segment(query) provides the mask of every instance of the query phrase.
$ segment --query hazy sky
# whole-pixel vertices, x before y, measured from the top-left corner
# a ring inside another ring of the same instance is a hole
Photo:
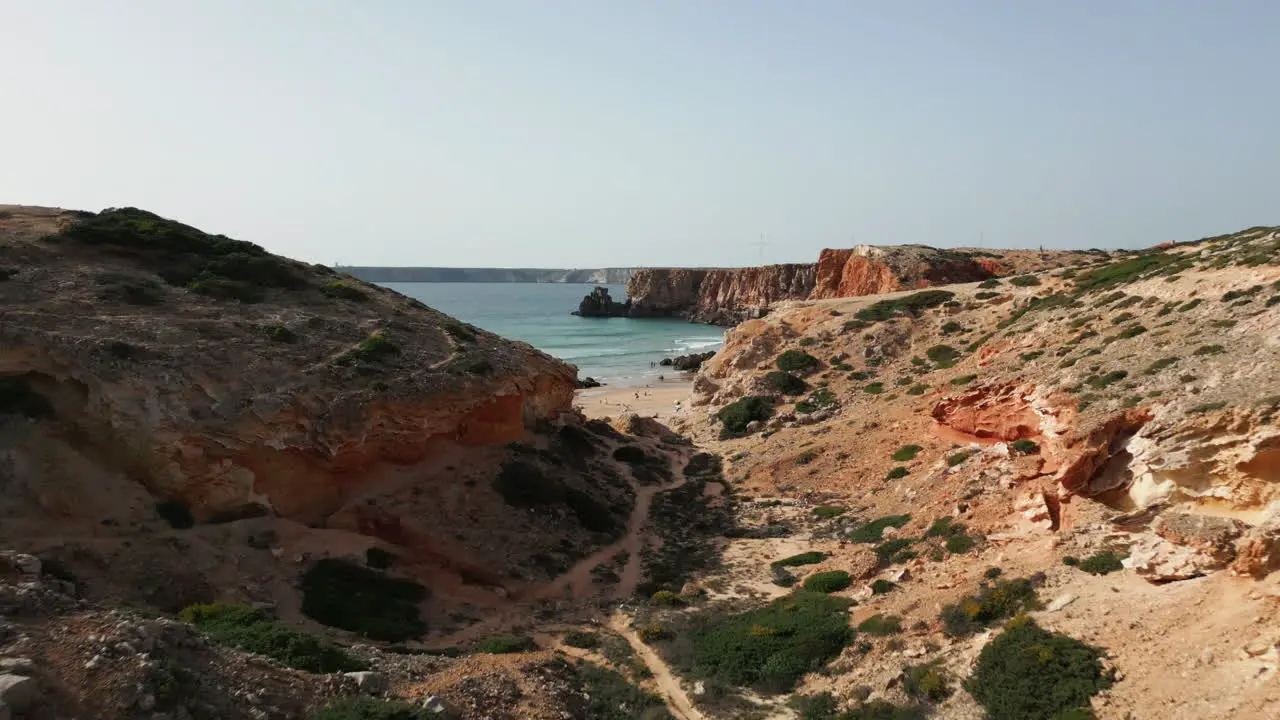
[[[0,0],[0,201],[82,208],[134,205],[311,261],[363,264],[488,266],[725,265],[814,260],[819,249],[859,242],[965,245],[1070,247],[1134,247],[1280,222],[1280,7],[1276,0],[877,0],[873,2],[801,0],[455,0],[207,0]]]

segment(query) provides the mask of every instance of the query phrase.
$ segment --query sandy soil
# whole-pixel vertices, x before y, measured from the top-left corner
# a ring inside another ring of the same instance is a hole
[[[668,419],[688,413],[688,400],[693,382],[687,380],[669,380],[641,387],[603,387],[578,391],[574,404],[589,418],[613,417],[626,412],[634,412],[642,416]]]

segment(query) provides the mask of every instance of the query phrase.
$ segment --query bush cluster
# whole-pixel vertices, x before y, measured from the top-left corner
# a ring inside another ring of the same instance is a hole
[[[948,636],[957,637],[971,635],[1003,619],[1009,618],[1025,611],[1039,609],[1040,605],[1032,580],[1024,578],[1007,580],[997,580],[994,584],[981,586],[977,594],[965,597],[956,603],[944,607],[940,616],[944,626],[944,631]]]
[[[790,373],[782,371],[771,371],[764,376],[765,384],[772,389],[784,395],[798,395],[803,393],[807,388],[807,384],[800,378]]]
[[[271,620],[258,610],[245,606],[214,603],[189,606],[180,612],[181,619],[195,626],[216,642],[248,652],[270,657],[290,667],[314,673],[327,673],[363,670],[364,664],[340,648],[324,640]]]
[[[879,301],[868,307],[860,310],[855,314],[855,318],[868,322],[873,322],[887,320],[900,313],[904,313],[911,316],[917,316],[923,311],[937,306],[951,300],[954,296],[952,292],[940,290],[927,290],[899,298]]]
[[[426,587],[410,580],[389,577],[378,571],[336,558],[323,558],[309,568],[302,577],[302,612],[320,623],[358,633],[375,640],[398,641],[419,637],[426,631],[426,625],[419,617],[418,605],[427,595]]]
[[[851,586],[852,580],[847,572],[838,570],[829,571],[816,573],[806,578],[803,584],[804,589],[812,592],[825,593],[839,592]]]
[[[899,462],[905,462],[913,460],[924,447],[914,444],[908,444],[900,447],[891,455],[892,459]]]
[[[610,508],[583,491],[567,485],[560,475],[549,476],[537,466],[524,460],[517,459],[505,462],[492,482],[493,489],[501,495],[506,503],[512,507],[525,508],[553,505],[566,505],[582,527],[590,531],[613,535],[619,531],[620,525]]]
[[[820,563],[826,558],[826,554],[819,551],[809,551],[775,561],[771,565],[775,567],[789,567]]]
[[[862,621],[857,627],[858,631],[872,635],[883,636],[891,635],[900,633],[902,629],[902,620],[899,616],[893,615],[876,614]]]
[[[804,674],[819,669],[839,654],[855,635],[848,622],[847,609],[853,602],[821,593],[798,591],[774,601],[765,607],[727,616],[710,612],[694,619],[692,627],[679,636],[687,640],[687,647],[670,647],[673,664],[702,679],[722,681],[737,686],[748,686],[765,693],[788,692]]]
[[[536,646],[532,639],[526,636],[510,635],[499,635],[486,638],[477,644],[477,650],[484,653],[495,654],[507,654],[523,652],[534,650]]]
[[[816,369],[821,363],[816,357],[805,351],[796,349],[790,349],[783,352],[777,357],[776,364],[779,370],[785,372],[801,372]]]
[[[990,720],[1058,720],[1068,717],[1091,718],[1090,698],[1111,685],[1112,679],[1105,671],[1100,660],[1103,652],[1064,634],[1047,632],[1025,616],[1011,621],[1003,632],[982,649],[972,676],[964,683],[965,689],[984,707]]]
[[[335,700],[312,716],[312,720],[438,720],[439,716],[425,709],[400,700],[385,700],[365,696],[363,697],[346,697]]]
[[[1123,557],[1111,550],[1105,550],[1097,553],[1077,563],[1077,567],[1081,570],[1096,575],[1103,575],[1123,569]]]
[[[882,517],[863,524],[849,533],[845,538],[850,541],[869,544],[882,542],[884,529],[889,527],[900,528],[907,524],[910,520],[910,515],[895,515]]]
[[[766,420],[772,415],[772,408],[766,398],[758,396],[749,396],[740,399],[726,406],[716,413],[716,418],[723,423],[722,436],[731,437],[744,434],[748,424],[754,421],[761,421]]]

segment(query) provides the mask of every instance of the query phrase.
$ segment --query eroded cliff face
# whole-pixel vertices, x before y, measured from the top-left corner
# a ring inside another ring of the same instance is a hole
[[[731,269],[652,268],[637,270],[628,285],[632,317],[683,317],[699,322],[728,325],[765,315],[771,306],[786,300],[823,299],[864,296],[939,285],[983,280],[1000,274],[1060,266],[1082,259],[1082,253],[1063,252],[944,250],[916,245],[885,247],[861,245],[847,249],[823,249],[816,264],[791,264]]]
[[[378,467],[428,464],[445,447],[497,446],[524,439],[532,426],[570,412],[576,381],[576,369],[522,344],[510,342],[464,324],[393,292],[248,248],[238,248],[242,258],[209,260],[202,278],[177,287],[159,278],[177,262],[160,237],[129,242],[121,227],[105,228],[97,235],[42,237],[72,226],[82,217],[55,210],[22,208],[0,223],[0,264],[18,270],[0,287],[5,313],[0,329],[0,376],[50,405],[49,413],[103,457],[105,464],[129,475],[159,497],[182,502],[199,519],[230,513],[263,512],[316,523],[362,492]],[[241,303],[224,293],[261,292],[260,302]],[[177,255],[199,259],[200,246],[189,245]],[[129,222],[159,222],[141,215]]]

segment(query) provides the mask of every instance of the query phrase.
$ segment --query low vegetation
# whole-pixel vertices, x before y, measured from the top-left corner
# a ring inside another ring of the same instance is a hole
[[[803,584],[804,589],[812,592],[825,593],[839,592],[851,586],[852,580],[847,572],[838,570],[829,571],[816,573],[806,578]]]
[[[1026,275],[1024,276],[1018,276],[1009,279],[1010,284],[1020,287],[1024,287],[1037,286],[1041,285],[1040,279],[1032,275]]]
[[[287,666],[313,673],[328,673],[361,670],[365,667],[363,663],[342,649],[318,637],[299,631],[269,618],[259,610],[245,606],[215,603],[194,605],[186,608],[179,614],[182,620],[193,625],[214,641],[244,651],[269,657]]]
[[[310,567],[302,576],[302,612],[320,623],[358,633],[374,640],[401,641],[422,636],[427,626],[419,617],[418,606],[427,596],[427,588],[410,580],[390,577],[378,571],[336,558],[323,558]]]
[[[814,391],[806,398],[795,405],[795,411],[802,413],[811,413],[820,410],[831,408],[838,405],[838,401],[834,393],[826,388],[819,388]]]
[[[899,616],[893,615],[876,614],[862,621],[856,628],[860,632],[878,636],[886,636],[900,633],[902,629],[902,620]]]
[[[363,696],[340,698],[331,702],[312,716],[312,720],[437,720],[440,716],[422,707],[398,700],[387,700]]]
[[[899,479],[905,477],[909,474],[909,470],[904,466],[898,466],[891,469],[886,475],[886,479],[891,480]]]
[[[872,544],[882,542],[884,530],[889,527],[900,528],[907,524],[910,520],[910,515],[895,515],[882,517],[863,524],[846,535],[847,541]]]
[[[807,388],[807,384],[800,378],[790,373],[782,371],[773,371],[768,373],[764,376],[764,380],[767,386],[780,393],[786,395],[798,395],[803,393]]]
[[[1080,570],[1096,575],[1103,575],[1123,569],[1123,557],[1111,550],[1103,550],[1081,561],[1076,565]]]
[[[903,297],[879,301],[868,307],[860,310],[855,315],[857,319],[869,322],[874,322],[887,320],[901,313],[913,317],[917,316],[923,311],[940,305],[954,298],[954,293],[941,290],[926,290]]]
[[[532,639],[526,636],[514,635],[498,635],[483,639],[477,645],[477,651],[492,654],[506,654],[526,652],[536,649],[536,646]]]
[[[964,687],[985,709],[989,720],[1058,720],[1093,717],[1089,699],[1111,686],[1112,679],[1101,663],[1102,651],[1061,633],[1052,633],[1040,628],[1031,618],[1019,617],[1009,623],[1005,630],[982,649],[971,677],[964,682]]]
[[[1013,441],[1009,446],[1012,451],[1020,455],[1025,455],[1034,454],[1039,452],[1039,447],[1037,443],[1032,440],[1025,438]]]
[[[957,603],[945,606],[940,615],[946,635],[954,637],[961,637],[974,634],[1002,620],[1010,618],[1023,612],[1039,609],[1040,605],[1033,582],[1025,578],[1005,580],[996,580],[993,584],[981,586],[977,594],[961,598]]]
[[[770,564],[775,567],[789,567],[820,563],[826,558],[826,554],[818,551],[809,551],[775,561]]]
[[[839,506],[824,505],[814,508],[813,513],[817,518],[827,519],[836,517],[846,512],[846,508]]]
[[[806,351],[795,349],[790,349],[781,353],[776,360],[776,365],[780,371],[791,373],[813,370],[820,366],[820,360]]]
[[[401,349],[382,334],[375,333],[359,343],[350,353],[353,358],[361,362],[376,363],[392,358],[401,354]]]
[[[687,617],[683,627],[674,627],[670,637],[657,645],[670,665],[691,679],[721,682],[770,694],[788,692],[804,674],[820,669],[837,656],[856,634],[848,623],[847,609],[853,601],[821,593],[798,591],[757,609],[727,615],[721,609],[712,609]]]
[[[892,459],[899,462],[906,462],[915,459],[919,452],[923,450],[923,447],[915,444],[908,444],[900,447],[891,455]]]
[[[765,421],[772,415],[772,408],[767,399],[760,396],[749,396],[740,399],[726,406],[716,413],[716,418],[723,423],[722,436],[726,438],[738,436],[746,433],[747,426],[754,421]]]

